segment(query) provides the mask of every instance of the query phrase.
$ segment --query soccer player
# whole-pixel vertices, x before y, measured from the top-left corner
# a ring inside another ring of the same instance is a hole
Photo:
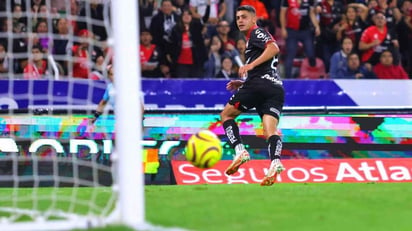
[[[276,68],[278,61],[279,48],[270,34],[256,24],[257,19],[255,9],[251,6],[247,5],[243,5],[237,8],[236,17],[236,22],[239,29],[246,37],[247,41],[247,47],[245,51],[246,60],[246,64],[239,68],[238,75],[246,80],[231,80],[225,88],[238,91],[232,96],[220,114],[221,120],[230,144],[235,150],[236,154],[233,161],[226,170],[226,174],[229,175],[236,173],[239,167],[250,160],[250,156],[242,143],[238,126],[235,120],[242,112],[245,112],[252,108],[256,108],[257,112],[261,118],[263,124],[264,134],[268,143],[268,149],[271,161],[269,169],[261,184],[263,186],[271,186],[276,180],[276,176],[285,169],[280,161],[282,145],[281,139],[277,133],[277,128],[284,101],[284,89]]]
[[[114,84],[114,78],[113,71],[114,73],[113,66],[109,65],[107,69],[107,72],[110,82],[107,86],[104,94],[98,105],[96,110],[95,110],[93,118],[90,119],[90,124],[93,124],[103,112],[108,102],[114,109],[115,105],[115,88],[113,84]],[[141,103],[141,108],[142,118],[143,120],[144,107],[144,103],[143,98],[142,96]]]

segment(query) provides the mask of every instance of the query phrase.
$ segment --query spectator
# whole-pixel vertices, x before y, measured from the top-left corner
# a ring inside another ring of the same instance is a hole
[[[412,42],[411,44],[412,38],[412,2],[409,0],[404,0],[401,6],[402,18],[396,27],[397,31],[399,42],[400,51],[402,59],[402,64],[405,68],[410,77],[412,74]]]
[[[160,49],[164,51],[168,61],[167,66],[168,64],[170,69],[172,61],[168,52],[168,51],[171,46],[171,36],[172,30],[179,18],[179,17],[173,10],[173,6],[171,0],[162,0],[161,5],[158,12],[152,19],[150,26],[150,32],[153,36],[153,43],[160,47]],[[170,70],[173,71],[173,69]]]
[[[1,24],[0,31],[0,43],[4,45],[7,49],[9,42],[8,44],[9,36],[8,38],[8,33],[12,33],[12,27],[13,29],[12,20],[7,18],[2,18],[4,19],[0,20]]]
[[[373,16],[378,10],[379,12],[379,8],[377,0],[368,0],[367,2],[367,6],[368,10],[366,22],[367,24],[367,26],[373,25],[374,24],[372,15]]]
[[[10,77],[6,74],[9,72],[9,67],[11,63],[10,57],[9,57],[6,46],[2,43],[0,43],[0,77]]]
[[[181,15],[184,9],[190,8],[188,1],[184,0],[173,0],[172,2],[174,7],[174,11],[179,15]]]
[[[393,55],[391,51],[387,50],[382,52],[380,58],[380,62],[373,67],[373,70],[377,77],[377,78],[382,79],[409,79],[409,78],[406,72],[401,65],[395,65],[393,61]]]
[[[105,78],[105,71],[107,68],[107,64],[110,62],[107,60],[105,60],[105,58],[107,54],[99,48],[92,48],[97,50],[103,53],[101,53],[95,56],[96,55],[92,55],[92,63],[91,72],[89,75],[89,79],[96,80],[104,80]],[[94,54],[96,53],[93,49],[92,53]]]
[[[375,79],[376,77],[374,73],[368,69],[365,65],[361,65],[360,58],[358,54],[354,52],[353,52],[348,55],[348,56],[346,72],[344,72],[343,76],[347,79]]]
[[[69,28],[70,24],[68,24],[68,20],[65,18],[59,18],[56,23],[56,27],[57,35],[54,36],[52,53],[53,53],[56,61],[62,68],[63,72],[62,75],[67,75],[69,74],[68,69],[69,66],[71,66],[71,60],[72,59],[68,58],[72,56],[71,48],[73,45],[73,36],[69,36]]]
[[[235,13],[234,13],[236,8],[237,8],[239,3],[238,0],[235,0],[231,1],[226,1],[226,7],[225,20],[227,20],[231,26],[233,24],[235,20],[234,19]]]
[[[173,60],[173,65],[176,66],[176,73],[173,77],[180,77],[199,78],[204,76],[203,69],[203,65],[207,58],[207,51],[204,43],[204,39],[202,33],[204,26],[201,20],[193,18],[189,10],[184,10],[180,19],[173,29],[171,38],[172,44],[170,48],[171,60]],[[203,21],[207,21],[209,13],[209,7],[207,7]]]
[[[22,7],[20,4],[15,4],[13,8],[13,15],[12,17],[13,21],[13,25],[24,24],[22,25],[27,26],[27,18],[23,16],[23,12]]]
[[[92,68],[96,65],[101,66],[104,59],[103,56],[103,52],[97,47],[90,44],[90,41],[93,41],[94,37],[93,33],[85,29],[79,31],[80,43],[77,45],[73,46],[73,56],[74,61],[73,66],[73,77],[78,78],[89,79],[87,78],[93,79],[92,76],[89,76]]]
[[[150,26],[150,33],[158,35],[153,37],[153,43],[154,43],[160,46],[166,46],[170,41],[170,37],[172,29],[176,23],[179,17],[173,10],[172,0],[162,0],[161,5],[157,14],[153,16]]]
[[[67,1],[51,1],[51,5],[52,9],[54,9],[59,12],[66,11],[66,7]],[[70,0],[70,2],[76,1],[78,0]]]
[[[352,52],[353,46],[352,40],[348,37],[345,37],[342,41],[341,46],[341,50],[334,53],[331,58],[330,63],[331,63],[329,73],[329,77],[332,78],[345,78],[344,74],[345,74],[348,65],[347,63],[348,55]]]
[[[83,7],[80,11],[80,16],[83,17],[87,17],[93,20],[98,20],[96,21],[104,22],[105,19],[104,10],[103,4],[99,3],[97,2],[99,1],[90,1],[89,6],[87,6]],[[85,29],[90,30],[91,28],[91,31],[94,35],[95,39],[99,41],[103,41],[107,40],[107,34],[105,26],[94,23],[90,26],[85,22],[77,22],[79,31]]]
[[[236,72],[234,72],[233,67],[233,62],[231,58],[227,56],[223,56],[223,57],[221,60],[221,67],[219,71],[216,75],[216,78],[220,78],[229,79],[238,78],[238,76]]]
[[[217,30],[217,34],[218,38],[222,41],[222,51],[219,53],[228,55],[238,64],[236,65],[240,66],[244,63],[240,61],[239,55],[240,55],[238,50],[236,49],[235,45],[236,45],[234,40],[233,39],[229,37],[230,31],[230,26],[228,22],[224,20],[223,20],[218,23]]]
[[[229,23],[225,20],[221,20],[217,25],[217,35],[220,40],[221,40],[222,44],[222,49],[225,51],[229,51],[229,52],[235,49],[235,41],[231,38],[229,36],[230,31],[230,27]]]
[[[47,0],[30,0],[32,1],[28,0],[25,0],[28,1],[32,2],[31,3],[31,8],[34,9],[40,9],[41,5],[45,5],[46,3],[45,1]]]
[[[50,11],[47,6],[46,4],[42,4],[38,6],[37,5],[33,5],[32,9],[32,13],[33,15],[31,19],[31,24],[33,27],[37,25],[39,21],[45,21],[49,19],[47,18],[51,16]]]
[[[309,59],[310,64],[313,68],[316,64],[314,45],[314,36],[311,28],[312,24],[315,28],[315,36],[320,36],[320,30],[313,6],[314,4],[313,0],[303,1],[300,4],[298,1],[288,0],[282,0],[282,5],[280,13],[280,20],[282,37],[286,39],[286,50],[287,50],[285,62],[285,78],[293,78],[292,71],[293,59],[295,58],[298,47],[298,41],[302,42],[304,46],[306,55]]]
[[[202,20],[206,13],[206,9],[209,5],[209,17],[207,21],[203,21],[206,27],[204,33],[207,39],[217,34],[217,23],[224,18],[227,11],[227,6],[225,0],[189,0],[189,4],[190,8],[189,8],[194,18]],[[208,41],[206,39],[206,46],[208,45]]]
[[[338,41],[342,42],[343,37],[348,37],[352,40],[354,51],[359,52],[358,47],[361,36],[363,31],[366,26],[366,22],[365,22],[368,13],[368,9],[365,5],[357,3],[352,3],[347,7],[345,11],[344,16],[338,26],[338,30],[336,34]]]
[[[24,68],[27,64],[28,45],[30,37],[28,36],[26,27],[23,23],[20,23],[13,25],[13,30],[14,36],[13,34],[12,44],[8,44],[13,46],[13,56],[16,57],[13,64],[14,68],[14,72],[19,74],[22,73]]]
[[[274,28],[268,28],[268,32],[272,33],[274,36],[276,33],[276,27],[278,27],[279,23],[279,14],[281,1],[265,0],[261,0],[265,6],[269,15],[269,20],[272,27]],[[273,32],[272,30],[273,29]]]
[[[35,28],[35,34],[37,41],[38,42],[33,42],[38,44],[41,46],[42,50],[43,53],[47,53],[49,49],[50,38],[48,35],[48,26],[47,21],[43,20],[39,20]]]
[[[373,20],[374,15],[378,12],[382,12],[386,19],[386,23],[388,28],[392,30],[393,29],[395,29],[396,24],[399,22],[402,16],[400,10],[398,9],[396,4],[396,0],[390,2],[391,5],[388,4],[389,0],[377,0],[377,5],[375,8],[371,8],[369,11],[369,18],[372,19],[372,22],[374,22],[374,18]]]
[[[140,27],[141,29],[145,29],[150,27],[150,23],[153,16],[153,13],[154,11],[157,7],[157,2],[153,0],[139,0],[139,11],[140,21],[139,19]]]
[[[381,12],[377,12],[374,16],[374,20],[375,24],[374,26],[369,26],[363,33],[359,45],[359,50],[363,51],[362,57],[361,61],[364,63],[368,63],[372,65],[376,65],[379,61],[379,58],[382,51],[390,49],[390,50],[394,51],[399,48],[399,44],[396,35],[393,31],[388,30],[386,23],[386,19],[385,15]]]
[[[164,65],[165,59],[164,52],[160,48],[160,47],[152,43],[153,38],[148,29],[142,29],[140,35],[140,59],[141,65],[142,77],[165,77],[170,71],[168,67]]]
[[[68,13],[71,17],[68,20],[68,24],[71,25],[72,31],[73,29],[73,34],[78,34],[79,30],[79,26],[77,21],[80,14],[80,6],[78,0],[70,0],[70,12]]]
[[[226,4],[224,0],[190,0],[189,4],[190,6],[190,11],[193,17],[194,18],[200,20],[205,17],[208,6],[209,8],[209,15],[208,19],[204,22],[207,26],[208,24],[209,30],[208,28],[209,33],[208,33],[210,37],[214,35],[214,31],[216,26],[220,19],[221,19],[225,16],[226,12]]]
[[[32,55],[29,59],[28,63],[24,69],[23,74],[24,72],[24,79],[42,79],[46,77],[47,71],[47,61],[44,60],[44,56],[42,51],[42,47],[38,45],[34,45],[32,48]]]
[[[331,57],[334,52],[338,51],[339,47],[339,43],[337,39],[338,24],[341,20],[343,11],[343,5],[341,1],[329,0],[321,0],[318,4],[316,8],[316,12],[319,16],[319,20],[320,28],[321,33],[319,37],[319,42],[315,44],[317,44],[317,49],[320,51],[322,60],[324,61],[325,66],[328,71],[329,67],[329,62]]]
[[[222,49],[222,41],[217,37],[219,36],[213,36],[210,43],[209,50],[208,60],[207,60],[204,65],[205,75],[203,75],[207,78],[213,77],[217,74],[220,69],[221,65],[221,55],[223,54]]]
[[[240,37],[236,42],[236,49],[238,50],[241,63],[240,65],[238,64],[239,67],[243,65],[245,63],[246,63],[245,53],[246,47],[246,39],[244,37]]]

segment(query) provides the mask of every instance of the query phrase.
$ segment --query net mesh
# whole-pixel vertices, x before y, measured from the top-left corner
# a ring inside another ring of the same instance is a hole
[[[0,95],[0,225],[31,221],[39,222],[69,219],[78,221],[83,218],[89,224],[98,218],[106,219],[113,211],[117,200],[116,185],[113,179],[112,141],[114,134],[113,116],[109,114],[103,116],[102,120],[90,125],[89,118],[103,94],[107,83],[107,67],[111,61],[110,14],[110,1],[98,0],[79,1],[69,0],[0,0],[0,85],[8,93]]]
[[[111,33],[110,22],[110,2],[95,0],[88,1],[60,0],[32,0],[7,0],[1,2],[0,13],[1,24],[0,45],[0,52],[4,51],[5,62],[2,62],[2,77],[7,78],[25,79],[66,78],[71,77],[96,80],[104,78],[104,68],[110,60],[110,50],[108,42],[111,39],[107,36]],[[43,65],[33,65],[39,63]]]

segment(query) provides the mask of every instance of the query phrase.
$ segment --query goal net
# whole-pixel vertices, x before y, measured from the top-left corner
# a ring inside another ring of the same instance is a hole
[[[136,228],[145,227],[141,138],[140,79],[139,74],[137,0],[112,1],[108,0],[2,0],[0,4],[0,202],[0,230],[65,230],[120,224]],[[116,93],[113,105],[108,104],[103,113],[96,121],[92,121],[97,106],[111,82],[107,76],[110,64],[115,77],[114,89]]]

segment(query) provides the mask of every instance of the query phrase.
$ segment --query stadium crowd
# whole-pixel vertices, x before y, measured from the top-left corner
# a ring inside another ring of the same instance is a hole
[[[139,0],[140,55],[142,76],[148,78],[237,78],[237,69],[246,62],[244,57],[247,41],[238,31],[235,25],[235,9],[240,5],[251,5],[256,8],[259,25],[266,28],[273,36],[281,49],[280,64],[281,77],[288,79],[298,78],[309,79],[329,78],[366,79],[411,79],[412,72],[412,0],[235,0],[231,1],[217,0]],[[111,62],[112,52],[108,42],[110,10],[101,0],[80,1],[74,0],[11,0],[0,2],[0,78],[9,78],[11,74],[17,78],[32,79],[50,78],[56,71],[62,77],[69,77],[98,80],[106,78],[105,67]]]

